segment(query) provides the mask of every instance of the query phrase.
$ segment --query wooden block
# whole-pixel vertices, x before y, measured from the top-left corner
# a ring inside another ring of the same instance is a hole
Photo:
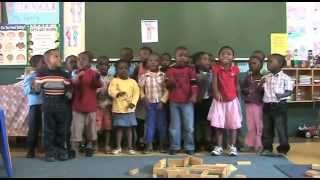
[[[184,159],[168,159],[167,166],[170,167],[184,167]]]
[[[202,165],[203,163],[203,159],[202,158],[194,157],[192,156],[190,159],[190,165]]]
[[[200,175],[200,178],[220,178],[219,175]]]
[[[200,178],[201,175],[199,174],[189,174],[185,176],[182,177],[185,178]]]
[[[240,165],[251,165],[251,161],[237,161],[237,164]]]
[[[320,175],[316,175],[314,176],[312,177],[314,178],[320,178]]]
[[[179,170],[177,169],[167,169],[167,178],[177,178],[179,175]]]
[[[312,169],[315,170],[320,170],[320,164],[312,164]]]
[[[314,177],[314,176],[318,175],[318,171],[313,170],[309,170],[305,172],[305,175],[309,177]]]
[[[156,174],[158,176],[167,176],[167,173],[165,168],[153,168],[153,174]]]
[[[167,159],[164,158],[164,159],[159,160],[160,166],[162,168],[166,168],[167,166]]]
[[[208,170],[204,170],[201,174],[201,176],[208,175],[209,173],[209,171]]]
[[[189,157],[184,158],[183,161],[183,165],[184,167],[188,167],[190,163],[190,158],[192,157],[187,156]]]
[[[157,178],[157,174],[153,174],[152,177],[153,178]]]
[[[134,176],[138,174],[139,172],[139,170],[140,169],[137,168],[129,170],[129,174],[130,176]]]
[[[235,175],[235,178],[247,178],[247,176],[242,174],[239,174]]]

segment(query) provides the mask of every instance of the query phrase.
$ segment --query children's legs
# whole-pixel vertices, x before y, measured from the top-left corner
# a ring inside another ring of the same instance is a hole
[[[256,116],[255,115],[256,112],[255,111],[254,104],[246,104],[246,111],[247,127],[248,131],[246,136],[245,139],[245,144],[250,147],[253,147],[255,145],[256,133],[257,132],[255,120]]]
[[[263,148],[264,150],[273,151],[273,147],[274,129],[274,119],[275,109],[272,108],[270,104],[264,104],[263,111],[263,133],[262,138]]]
[[[170,123],[169,130],[170,146],[170,150],[176,150],[176,151],[181,149],[181,119],[179,106],[177,103],[171,102],[170,103]]]
[[[128,147],[129,150],[133,149],[132,144],[132,127],[126,127],[125,130],[127,139]]]
[[[96,114],[95,112],[85,113],[86,118],[85,119],[85,129],[86,135],[88,142],[87,147],[88,149],[92,149],[93,147],[93,141],[94,143],[97,139],[97,135],[96,122]]]
[[[123,133],[123,128],[121,127],[117,127],[116,132],[116,143],[117,149],[121,149],[121,145]]]
[[[38,142],[37,143],[38,138],[41,128],[42,120],[42,116],[41,105],[32,105],[29,110],[28,117],[28,123],[29,127],[27,141],[28,146],[28,150],[34,152]]]
[[[237,132],[238,134],[237,129],[230,129],[229,132],[230,137],[229,144],[230,145],[234,145],[235,146],[236,145],[237,137]]]
[[[221,128],[215,128],[216,136],[217,146],[222,147],[223,139],[223,129]]]
[[[57,152],[61,159],[62,157],[64,160],[66,155],[67,157],[67,153],[65,145],[66,145],[67,126],[67,122],[64,118],[68,116],[66,109],[66,105],[61,105],[57,110],[56,115],[55,113],[56,123],[56,136],[55,143],[57,150]]]
[[[160,150],[164,150],[165,147],[167,142],[167,118],[166,120],[167,115],[167,111],[165,107],[161,108],[163,109],[157,110],[157,121],[156,121],[159,137],[159,144]]]
[[[110,150],[110,141],[111,131],[110,130],[106,130],[105,133],[105,150]]]
[[[183,136],[184,146],[185,150],[189,150],[193,151],[195,150],[194,143],[194,110],[193,103],[189,102],[191,103],[183,104],[182,107],[182,113],[183,131]]]
[[[146,126],[145,141],[148,146],[152,145],[153,139],[154,141],[154,136],[156,128],[157,116],[157,104],[153,103],[149,103],[146,108],[147,111]]]
[[[135,148],[138,141],[138,137],[139,139],[137,131],[137,126],[133,126],[135,127],[132,127],[132,133],[133,141],[132,139],[133,143],[133,148],[134,146]]]
[[[79,146],[80,144],[83,140],[83,133],[85,117],[83,114],[75,111],[74,110],[72,115],[73,117],[71,125],[71,136],[72,148],[75,152],[77,157],[79,154]]]
[[[256,151],[260,151],[262,148],[262,138],[263,122],[263,112],[262,107],[263,109],[262,105],[256,105],[256,111],[255,116],[256,114],[255,123],[256,130],[255,145],[255,149]]]
[[[280,153],[285,153],[285,154],[290,150],[290,146],[288,142],[287,122],[287,104],[285,103],[280,103],[277,108],[277,113],[275,119],[275,126],[277,130],[280,145],[277,147],[277,151]]]

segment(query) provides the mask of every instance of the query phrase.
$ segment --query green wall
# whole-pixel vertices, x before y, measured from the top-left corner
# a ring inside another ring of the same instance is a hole
[[[220,47],[227,44],[235,48],[238,57],[247,57],[255,49],[260,49],[266,52],[270,52],[270,33],[275,32],[286,32],[286,6],[285,2],[199,2],[169,2],[152,3],[150,2],[131,3],[125,2],[90,2],[86,4],[86,48],[92,51],[97,55],[107,55],[111,57],[118,57],[120,48],[126,46],[133,48],[135,51],[142,46],[141,40],[140,19],[155,19],[159,20],[159,43],[146,44],[159,52],[167,52],[172,53],[175,47],[179,45],[185,45],[193,52],[199,50],[204,50],[215,54]]]

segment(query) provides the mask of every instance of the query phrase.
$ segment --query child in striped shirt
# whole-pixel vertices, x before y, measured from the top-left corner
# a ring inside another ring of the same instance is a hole
[[[44,144],[46,153],[45,158],[46,161],[51,162],[55,161],[57,159],[62,161],[68,159],[67,151],[65,146],[66,144],[67,122],[66,117],[68,116],[67,107],[67,99],[65,93],[70,86],[71,82],[68,73],[64,71],[61,67],[60,57],[58,49],[51,49],[44,53],[46,63],[49,68],[37,74],[37,78],[35,82],[35,87],[39,92],[40,88],[43,92],[42,94],[43,99],[43,103],[42,105],[44,117]]]
[[[155,130],[158,129],[159,134],[160,138],[160,152],[164,151],[165,146],[167,125],[166,124],[166,110],[163,105],[167,102],[168,96],[168,92],[165,86],[165,74],[159,70],[159,66],[160,56],[155,53],[150,55],[147,61],[147,66],[149,70],[147,73],[143,74],[139,80],[141,99],[144,100],[146,107],[146,114],[147,112],[146,120],[146,124],[145,141],[147,145],[146,150],[145,148],[145,153],[148,153],[153,150],[152,144],[154,139]]]

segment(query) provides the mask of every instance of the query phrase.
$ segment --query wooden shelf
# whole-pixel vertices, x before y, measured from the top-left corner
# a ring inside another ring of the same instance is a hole
[[[293,94],[291,98],[293,100],[288,100],[288,103],[305,103],[316,102],[320,101],[320,99],[315,99],[312,97],[320,97],[320,84],[316,83],[315,85],[314,80],[320,80],[320,68],[283,68],[282,71],[292,78],[296,80],[294,85]],[[302,75],[311,76],[311,83],[313,84],[300,84],[300,76]]]

